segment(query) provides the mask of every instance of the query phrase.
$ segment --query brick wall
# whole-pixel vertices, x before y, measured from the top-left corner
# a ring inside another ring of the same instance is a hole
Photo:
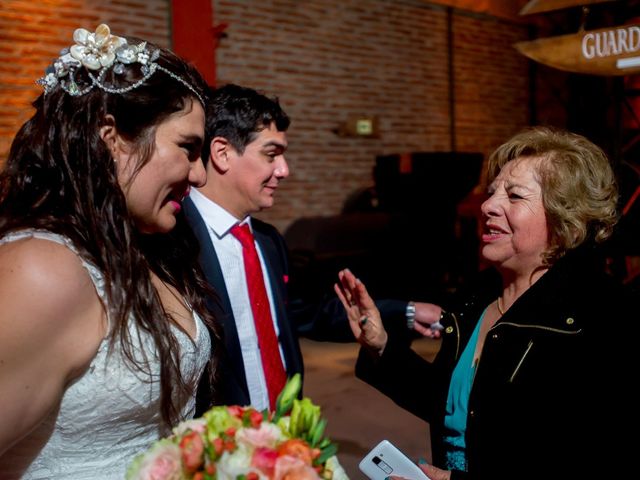
[[[294,121],[289,131],[291,176],[279,189],[276,206],[260,215],[282,229],[299,216],[338,214],[347,196],[357,190],[372,185],[372,169],[376,155],[416,151],[450,150],[448,89],[447,12],[443,7],[415,1],[353,0],[265,0],[261,2],[214,0],[215,23],[227,23],[226,37],[221,40],[217,53],[218,84],[233,82],[247,85],[277,96]],[[527,61],[508,45],[527,38],[524,25],[457,10],[453,11],[456,138],[456,150],[488,152],[528,122],[528,96]],[[332,132],[350,115],[376,115],[379,120],[380,138],[359,138],[339,137]]]
[[[350,194],[371,185],[375,155],[404,152],[449,150],[451,141],[448,90],[447,12],[443,7],[416,0],[233,0],[213,0],[215,22],[229,25],[216,53],[218,83],[237,82],[278,96],[293,120],[289,135],[291,176],[280,189],[275,207],[259,215],[283,229],[300,216],[337,214]],[[105,21],[118,34],[142,36],[164,46],[170,45],[170,9],[168,0],[127,0],[43,2],[0,0],[0,160],[5,158],[14,133],[30,114],[30,103],[40,91],[33,83],[62,48],[69,45],[73,30],[79,26],[90,29]],[[527,37],[525,27],[516,23],[458,10],[453,10],[456,149],[486,153],[528,122],[527,61],[508,46]],[[379,138],[338,137],[333,131],[351,115],[377,116],[379,123]]]
[[[31,103],[42,90],[34,81],[42,76],[46,67],[59,55],[60,50],[73,44],[73,30],[81,27],[93,31],[101,23],[107,23],[115,34],[137,36],[166,47],[170,44],[169,4],[168,0],[111,0],[107,1],[89,0],[66,0],[61,2],[11,1],[1,0],[0,5],[0,163],[6,159],[12,138],[18,129],[32,114]]]
[[[500,144],[529,123],[529,92],[528,61],[509,46],[519,41],[527,40],[527,29],[523,26],[487,17],[459,14],[454,17],[455,40],[454,44],[455,86],[456,149],[460,151],[478,151],[485,154],[485,158]]]

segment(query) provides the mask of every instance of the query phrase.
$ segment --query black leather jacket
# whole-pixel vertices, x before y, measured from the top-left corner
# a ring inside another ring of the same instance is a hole
[[[625,406],[636,377],[638,361],[624,343],[633,337],[639,316],[636,302],[619,286],[602,272],[595,260],[593,248],[581,247],[562,258],[525,293],[488,332],[470,396],[466,435],[468,473],[454,471],[451,478],[504,479],[594,478],[594,472],[623,471],[628,461],[618,458],[626,448],[621,441],[623,430],[636,415],[637,405]],[[501,290],[499,275],[490,270],[482,275],[479,283],[454,304],[443,322],[445,327],[441,349],[433,363],[427,362],[410,349],[410,337],[400,327],[388,325],[389,341],[382,356],[374,360],[368,352],[361,351],[356,368],[357,375],[386,394],[401,406],[430,423],[434,464],[443,467],[442,438],[444,414],[451,373],[484,308],[496,299]]]

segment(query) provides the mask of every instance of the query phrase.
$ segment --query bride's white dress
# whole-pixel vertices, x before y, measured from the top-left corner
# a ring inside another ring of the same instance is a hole
[[[128,465],[134,456],[146,450],[152,442],[170,433],[163,429],[160,412],[159,362],[155,355],[154,341],[146,332],[139,330],[131,321],[129,330],[136,347],[135,351],[139,358],[146,354],[152,369],[152,375],[132,370],[125,361],[118,345],[112,355],[107,355],[108,340],[104,338],[89,369],[67,388],[58,412],[54,412],[47,421],[29,437],[29,446],[22,442],[5,454],[0,470],[5,470],[7,461],[17,467],[33,456],[33,445],[46,443],[22,478],[29,479],[72,479],[76,480],[123,479]],[[211,346],[209,334],[201,319],[194,314],[197,327],[196,337],[193,341],[179,329],[174,330],[181,349],[181,367],[184,378],[199,378],[210,356]],[[50,232],[29,230],[17,232],[0,239],[0,244],[30,237],[50,240],[64,245],[78,253],[69,239]],[[85,259],[81,259],[92,280],[99,295],[106,305],[103,276],[99,270]],[[181,407],[182,418],[191,418],[195,409],[195,398],[188,398]],[[20,478],[17,472],[1,471],[0,478]]]

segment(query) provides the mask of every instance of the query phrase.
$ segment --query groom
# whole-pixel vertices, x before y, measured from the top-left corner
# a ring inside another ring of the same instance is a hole
[[[250,215],[273,206],[276,189],[290,173],[285,154],[288,144],[286,132],[291,122],[276,99],[269,98],[252,89],[230,84],[217,89],[213,94],[208,106],[204,146],[202,156],[206,166],[207,180],[205,187],[193,190],[184,203],[185,214],[201,245],[200,261],[208,280],[217,292],[217,298],[208,299],[208,306],[223,327],[224,346],[217,372],[218,376],[214,390],[215,398],[211,398],[206,380],[200,385],[196,415],[203,413],[212,403],[250,405],[259,410],[273,406],[273,400],[285,378],[303,372],[303,361],[297,335],[303,335],[315,340],[354,341],[342,304],[331,294],[328,301],[292,308],[302,302],[290,302],[287,295],[289,275],[287,249],[283,238],[273,226],[256,219]],[[403,326],[408,309],[413,316],[414,303],[387,299],[376,303],[385,318],[399,317]],[[415,304],[417,320],[425,304]],[[256,308],[266,303],[266,308]]]

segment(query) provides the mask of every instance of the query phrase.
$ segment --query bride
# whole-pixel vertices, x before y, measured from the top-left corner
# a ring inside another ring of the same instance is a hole
[[[167,50],[111,35],[108,26],[100,25],[94,34],[78,28],[70,52],[62,54],[39,82],[45,88],[34,104],[36,111],[15,136],[0,182],[0,407],[0,478],[122,478],[130,459],[168,431],[171,426],[193,414],[197,382],[210,358],[212,319],[203,304],[205,284],[196,262],[197,251],[181,214],[181,201],[193,186],[202,186],[206,177],[199,153],[203,137],[206,83],[194,69]]]

